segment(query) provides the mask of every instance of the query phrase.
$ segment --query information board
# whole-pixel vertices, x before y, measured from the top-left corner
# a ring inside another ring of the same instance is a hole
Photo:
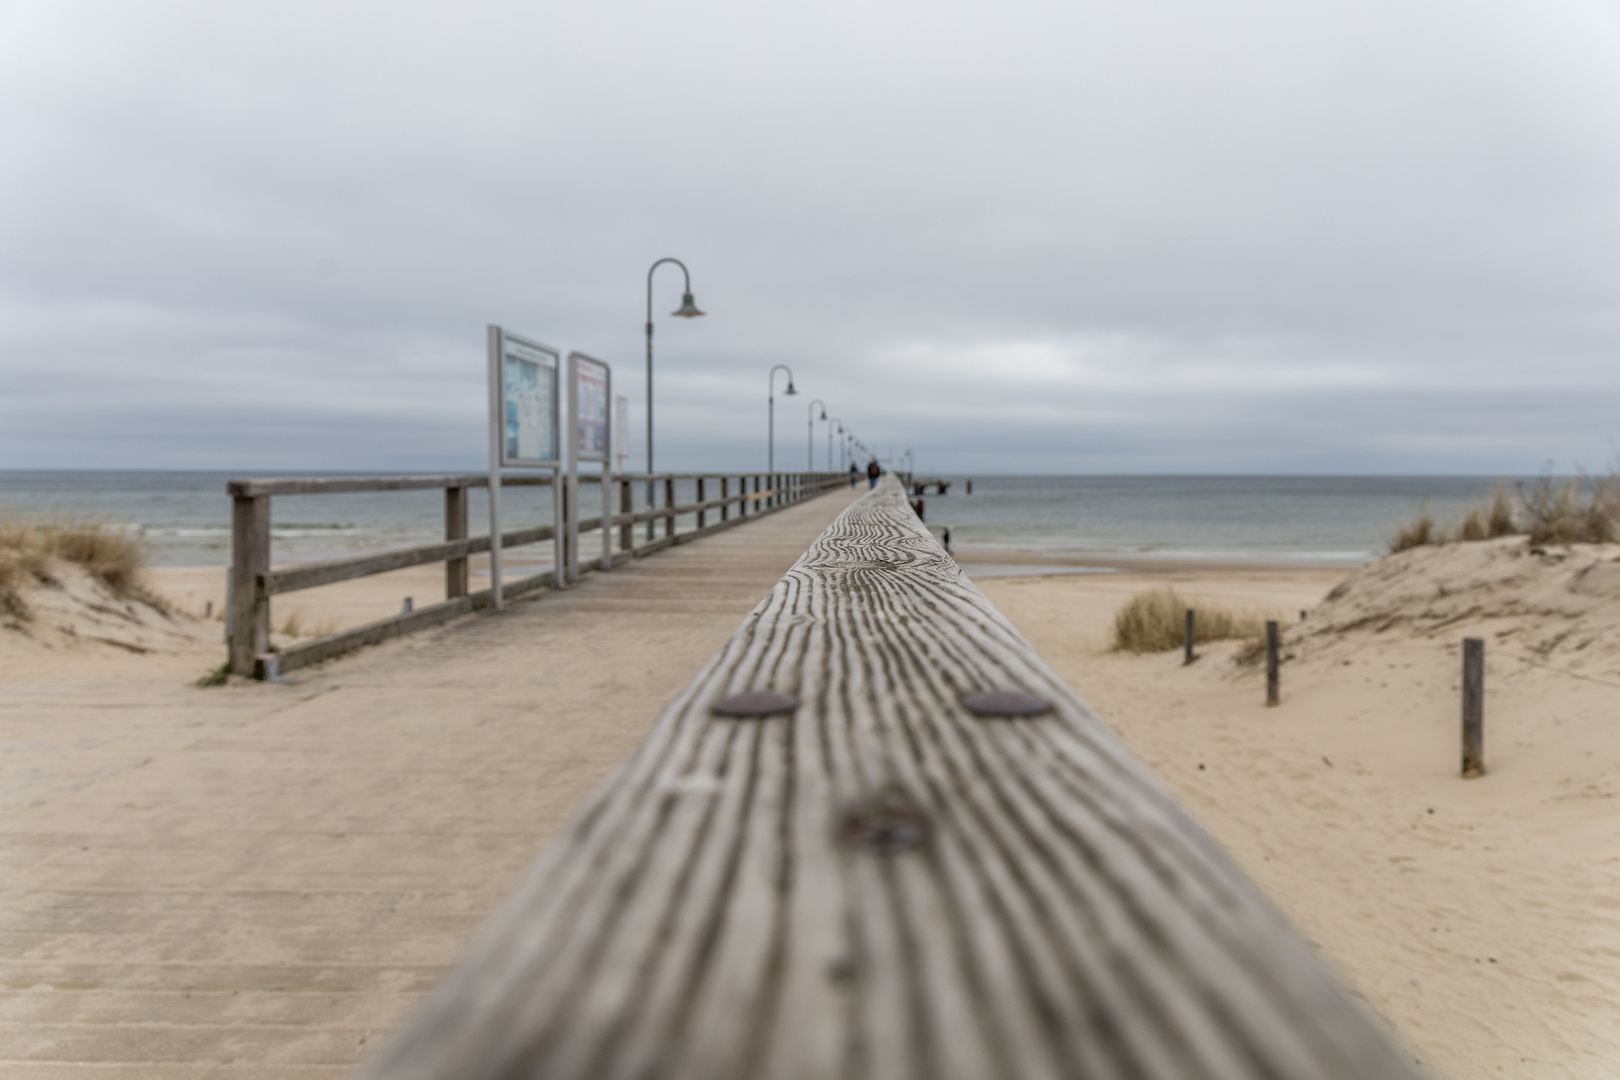
[[[559,416],[559,352],[543,345],[497,328],[492,338],[498,339],[496,361],[492,375],[498,400],[496,411],[499,427],[500,465],[504,467],[552,467],[560,461]]]
[[[575,433],[574,452],[578,460],[607,462],[610,451],[610,429],[611,373],[608,364],[579,352],[571,352],[568,358],[572,381],[571,411]]]

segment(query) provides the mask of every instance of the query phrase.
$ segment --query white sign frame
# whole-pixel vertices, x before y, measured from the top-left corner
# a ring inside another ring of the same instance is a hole
[[[568,455],[567,510],[568,527],[566,560],[568,579],[575,582],[580,577],[578,471],[580,461],[599,463],[600,467],[601,521],[602,548],[599,566],[601,570],[611,570],[613,563],[612,455],[614,448],[612,366],[606,362],[578,351],[568,353],[566,378],[568,401],[569,430],[572,434]],[[587,437],[584,406],[581,401],[581,377],[591,367],[600,372],[599,407],[594,401],[589,404],[593,429],[600,427],[601,444],[599,448],[585,445],[596,441]]]
[[[561,351],[536,341],[509,332],[495,325],[491,329],[491,390],[499,437],[500,466],[510,468],[552,469],[562,465],[564,458],[561,443],[563,420],[559,387],[564,372]],[[537,372],[550,371],[549,395],[536,385],[538,396],[549,396],[549,401],[530,398],[524,401],[510,400],[508,384],[512,361],[533,366]],[[516,433],[521,445],[514,450],[509,415],[514,408],[521,413],[536,412],[535,419],[550,430],[535,437],[542,440],[549,433],[549,444],[530,456],[521,452],[522,428]]]
[[[489,465],[488,488],[490,520],[490,544],[491,606],[498,610],[504,606],[502,560],[501,469],[510,468],[542,470],[552,473],[554,570],[553,588],[565,588],[567,581],[564,553],[567,530],[562,468],[564,453],[560,387],[563,365],[560,351],[492,324],[487,327],[489,402]],[[518,354],[515,358],[551,371],[550,402],[538,401],[542,415],[549,413],[551,444],[533,457],[508,453],[506,361],[512,353]]]

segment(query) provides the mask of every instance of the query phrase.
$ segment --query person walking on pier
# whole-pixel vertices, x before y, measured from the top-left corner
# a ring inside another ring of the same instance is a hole
[[[869,482],[869,488],[875,488],[876,483],[882,472],[881,468],[875,456],[870,461],[866,471]]]
[[[859,471],[855,463],[852,461],[849,466],[849,478],[851,488],[856,488],[858,481]]]

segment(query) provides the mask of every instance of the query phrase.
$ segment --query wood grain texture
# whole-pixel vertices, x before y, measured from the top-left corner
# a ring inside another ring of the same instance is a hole
[[[1401,1078],[1421,1075],[1255,887],[960,572],[910,510],[891,477],[839,516],[656,722],[643,744],[585,804],[419,1011],[359,1075],[392,1080],[621,1077],[720,1080],[731,1078]],[[1052,703],[1051,713],[1024,719],[980,720],[960,705],[968,693],[1011,688]],[[793,713],[752,720],[717,718],[710,708],[733,692],[775,689],[799,700]]]
[[[270,499],[265,496],[233,496],[232,501],[232,531],[233,561],[229,570],[227,610],[228,662],[233,673],[247,675],[253,672],[257,656],[269,647],[270,616],[268,600],[261,593],[257,583],[270,565]]]

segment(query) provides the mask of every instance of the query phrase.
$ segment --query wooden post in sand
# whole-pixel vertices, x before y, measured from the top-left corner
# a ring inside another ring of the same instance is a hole
[[[1279,624],[1273,620],[1267,620],[1266,624],[1266,706],[1271,707],[1277,706],[1280,701]]]
[[[1195,658],[1194,652],[1195,634],[1195,609],[1187,608],[1185,613],[1184,660],[1184,664],[1191,664]]]
[[[1484,640],[1477,638],[1465,638],[1463,644],[1462,717],[1462,778],[1476,778],[1484,774],[1483,743]]]

